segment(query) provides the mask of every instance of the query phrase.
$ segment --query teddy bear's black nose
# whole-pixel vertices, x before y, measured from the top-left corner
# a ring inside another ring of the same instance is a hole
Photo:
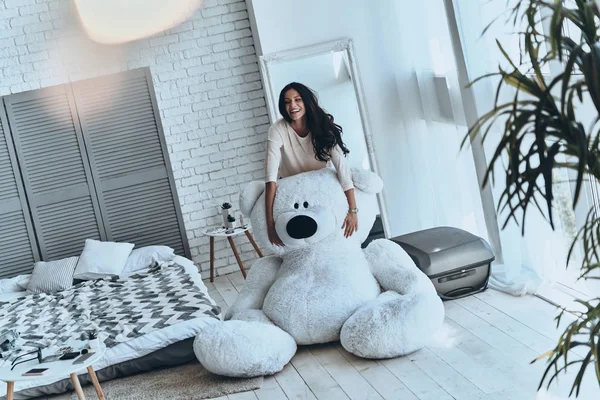
[[[286,227],[287,232],[289,236],[295,239],[301,239],[308,238],[312,236],[316,233],[317,229],[317,225],[316,221],[312,218],[308,216],[302,215],[298,215],[289,220]]]

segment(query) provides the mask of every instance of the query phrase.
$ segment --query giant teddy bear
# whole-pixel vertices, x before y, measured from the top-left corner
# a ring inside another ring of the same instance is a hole
[[[373,224],[377,207],[375,194],[382,190],[382,181],[376,174],[365,170],[352,170],[358,213],[358,232],[346,239],[341,228],[348,209],[347,200],[333,170],[326,168],[281,179],[278,184],[273,213],[276,230],[285,247],[274,246],[268,241],[265,215],[264,182],[251,182],[240,194],[241,211],[251,219],[253,230],[262,247],[274,254],[259,259],[253,264],[241,293],[226,314],[225,321],[204,326],[194,341],[194,350],[198,359],[206,369],[217,374],[235,377],[248,377],[273,374],[283,369],[296,352],[297,346],[338,341],[349,352],[364,358],[390,358],[414,352],[427,344],[441,325],[444,317],[444,308],[431,282],[400,246],[386,239],[374,240],[363,250],[360,245],[366,238]]]

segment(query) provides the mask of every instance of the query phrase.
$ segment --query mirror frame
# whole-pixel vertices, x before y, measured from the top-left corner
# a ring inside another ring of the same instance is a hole
[[[270,121],[273,124],[279,117],[277,104],[279,95],[272,86],[271,81],[270,67],[275,64],[292,61],[333,52],[345,51],[357,100],[368,156],[372,171],[381,177],[374,148],[367,109],[364,99],[362,88],[360,75],[355,53],[353,41],[350,37],[349,38],[291,49],[259,56],[259,65],[264,87],[267,103],[267,108]],[[384,231],[385,237],[389,238],[391,233],[383,193],[383,192],[377,194],[377,199],[380,210],[380,214]]]

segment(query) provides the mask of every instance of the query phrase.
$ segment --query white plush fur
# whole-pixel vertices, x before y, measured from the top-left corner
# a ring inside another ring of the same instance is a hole
[[[196,338],[193,347],[196,355],[206,369],[216,374],[237,377],[256,376],[273,374],[281,370],[289,361],[296,352],[296,344],[290,335],[274,325],[244,320],[233,320],[222,324],[208,324]]]
[[[401,247],[385,239],[374,241],[363,251],[360,245],[367,236],[373,224],[377,210],[375,194],[382,189],[381,179],[370,171],[352,170],[359,215],[359,231],[345,239],[341,228],[348,208],[347,201],[334,171],[322,169],[279,180],[274,207],[275,224],[277,232],[285,247],[272,246],[267,237],[264,198],[264,183],[252,183],[242,191],[240,202],[244,213],[251,218],[254,233],[263,248],[275,254],[256,261],[238,298],[227,313],[225,322],[206,327],[195,342],[195,352],[200,362],[211,372],[229,376],[255,376],[279,372],[294,354],[296,345],[307,345],[340,340],[345,349],[361,357],[372,358],[394,357],[410,353],[426,345],[441,325],[444,317],[443,306],[430,280],[418,268]]]

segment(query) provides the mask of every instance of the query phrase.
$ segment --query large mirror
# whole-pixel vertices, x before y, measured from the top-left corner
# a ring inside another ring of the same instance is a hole
[[[351,167],[369,169],[378,173],[366,108],[364,103],[357,64],[351,39],[336,41],[269,54],[260,57],[260,65],[267,98],[267,105],[271,122],[281,118],[277,105],[279,93],[284,86],[291,82],[300,82],[314,90],[318,95],[320,105],[329,113],[334,116],[335,121],[343,127],[343,139],[349,150],[348,161]],[[378,194],[379,214],[372,231],[371,239],[378,237],[388,237],[390,232],[382,194]]]

